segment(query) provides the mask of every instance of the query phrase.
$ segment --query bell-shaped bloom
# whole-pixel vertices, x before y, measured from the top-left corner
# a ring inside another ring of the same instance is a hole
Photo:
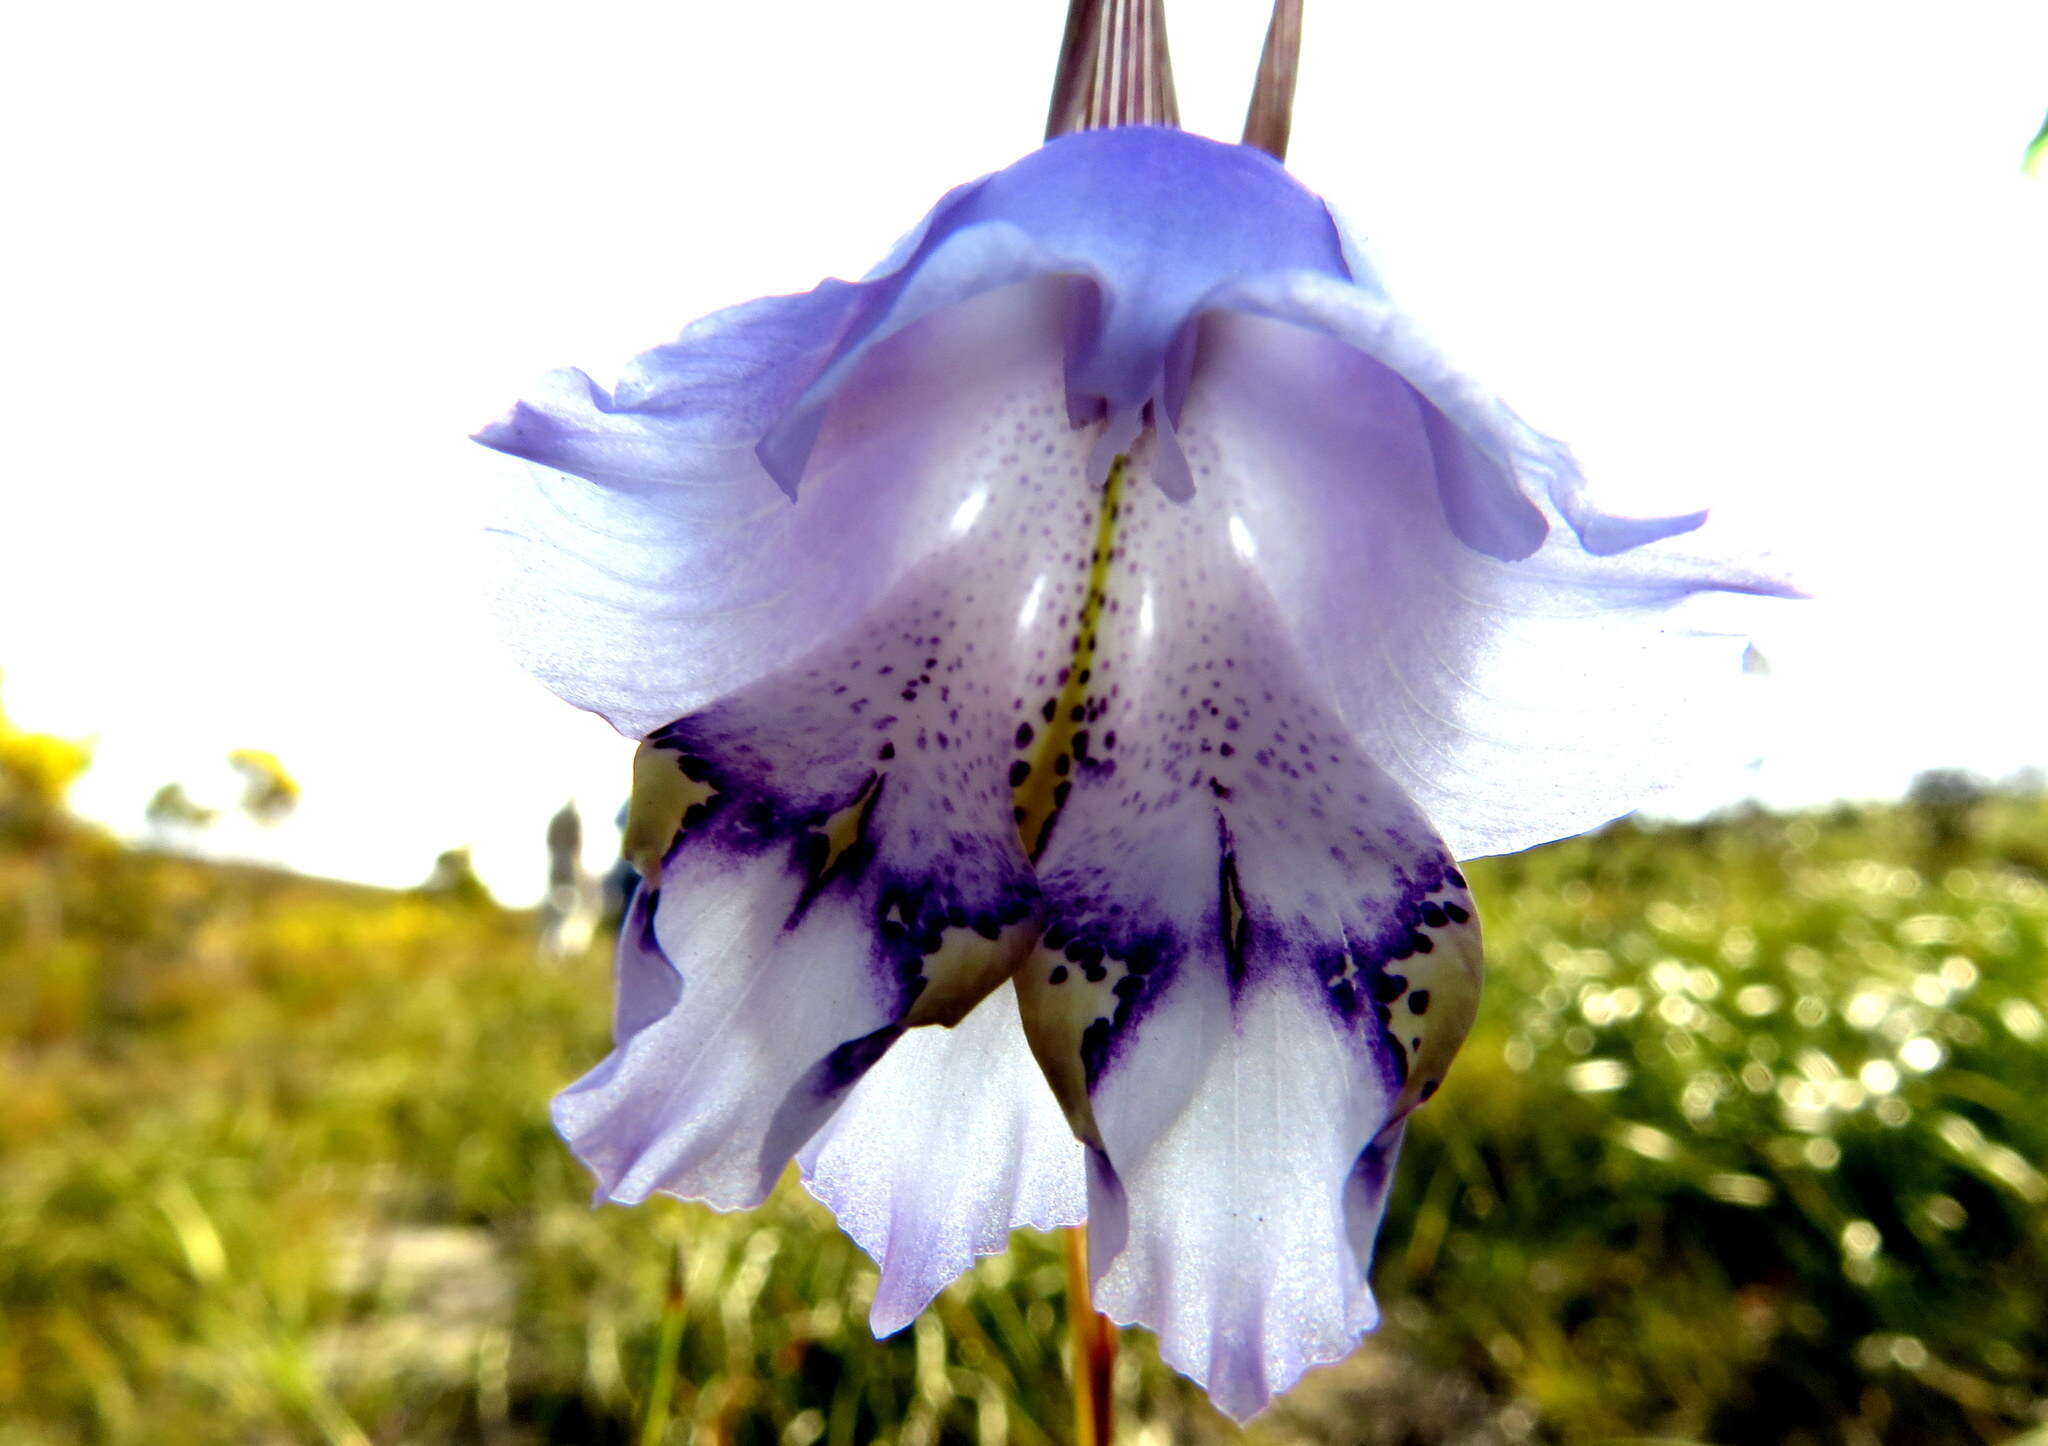
[[[1158,1332],[1164,1356],[1242,1418],[1376,1323],[1366,1272],[1407,1114],[1435,1091],[1477,1008],[1480,930],[1455,859],[1568,835],[1633,807],[1665,780],[1744,645],[1679,621],[1694,594],[1760,585],[1689,562],[1666,540],[1700,519],[1624,520],[1593,508],[1570,457],[1453,369],[1394,305],[1323,204],[1261,152],[1136,126],[1074,134],[947,196],[871,277],[721,311],[634,362],[613,391],[563,371],[480,438],[542,467],[500,527],[503,604],[524,659],[556,692],[641,738],[627,848],[645,879],[620,939],[615,1052],[557,1101],[556,1122],[613,1202],[663,1191],[730,1209],[761,1201],[791,1159],[883,1270],[873,1323],[891,1331],[1014,1227],[1088,1222],[1099,1306]]]

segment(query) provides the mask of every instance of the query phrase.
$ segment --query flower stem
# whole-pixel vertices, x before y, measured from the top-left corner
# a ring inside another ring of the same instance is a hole
[[[639,1446],[658,1446],[666,1437],[670,1419],[670,1405],[684,1321],[684,1299],[681,1248],[678,1244],[673,1257],[668,1285],[664,1296],[663,1309],[654,1362],[639,1439]]]
[[[1163,0],[1071,0],[1047,121],[1047,139],[1079,130],[1136,124],[1178,127],[1179,120],[1164,26]]]
[[[1062,1231],[1067,1281],[1076,1446],[1113,1446],[1112,1377],[1117,1345],[1113,1325],[1093,1308],[1087,1266],[1087,1236],[1085,1224]]]
[[[1284,163],[1289,139],[1301,41],[1302,0],[1275,0],[1245,125],[1244,144],[1263,150]]]

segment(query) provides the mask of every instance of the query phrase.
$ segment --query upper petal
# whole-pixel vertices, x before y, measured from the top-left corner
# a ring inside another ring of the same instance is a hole
[[[700,414],[686,396],[663,394],[654,409],[622,407],[579,373],[558,373],[542,396],[522,407],[488,439],[544,465],[528,485],[506,489],[494,534],[498,609],[514,652],[554,691],[635,737],[778,670],[871,609],[915,564],[957,537],[953,518],[975,485],[1004,485],[971,456],[1018,384],[1042,387],[1059,365],[1063,311],[1058,282],[1012,287],[937,313],[873,349],[857,374],[838,390],[806,473],[802,503],[795,506],[762,467],[742,396],[727,410]],[[720,347],[736,351],[753,325],[781,327],[772,306],[720,336]]]
[[[1387,360],[1309,329],[1239,312],[1218,311],[1207,317],[1184,440],[1201,485],[1224,498],[1292,637],[1365,753],[1421,807],[1458,857],[1517,849],[1583,830],[1636,807],[1683,776],[1692,760],[1724,749],[1739,707],[1746,620],[1715,597],[1774,591],[1767,577],[1684,554],[1668,541],[1617,556],[1595,555],[1569,526],[1548,526],[1540,549],[1518,562],[1491,555],[1461,536],[1430,399]],[[1561,518],[1548,500],[1563,453],[1545,453],[1501,409],[1495,433],[1547,518]]]
[[[1068,390],[1100,400],[1112,418],[1156,397],[1165,411],[1177,413],[1180,400],[1165,371],[1175,340],[1209,294],[1239,279],[1271,272],[1317,274],[1340,282],[1348,276],[1340,236],[1322,203],[1265,153],[1161,127],[1133,126],[1079,132],[1061,137],[994,176],[963,201],[949,224],[968,226],[996,220],[1028,232],[1055,268],[1095,278],[1101,289],[1101,311],[1088,319],[1069,356]]]
[[[941,540],[898,462],[911,447],[987,406],[986,380],[1001,375],[1020,334],[973,302],[1038,277],[1025,291],[1059,333],[1070,419],[1111,418],[1114,444],[1091,459],[1095,474],[1136,434],[1148,404],[1171,422],[1185,391],[1185,329],[1202,298],[1236,277],[1271,268],[1345,275],[1340,238],[1319,202],[1262,153],[1141,126],[1065,136],[1001,173],[951,192],[870,278],[720,311],[633,362],[613,393],[576,371],[556,373],[478,439],[546,469],[503,498],[496,526],[497,592],[513,650],[553,689],[634,735],[784,666],[828,627],[837,609],[864,610]],[[929,365],[901,365],[910,332]],[[1185,491],[1186,469],[1165,469],[1165,485]]]
[[[1380,363],[1414,391],[1435,467],[1441,506],[1453,533],[1468,546],[1507,562],[1536,553],[1549,532],[1545,507],[1568,520],[1584,550],[1595,555],[1613,554],[1699,527],[1705,513],[1659,518],[1626,518],[1602,512],[1589,501],[1582,476],[1567,447],[1535,431],[1440,353],[1413,320],[1393,304],[1374,277],[1345,282],[1317,272],[1271,270],[1235,281],[1208,298],[1211,307],[1284,321],[1338,340]]]

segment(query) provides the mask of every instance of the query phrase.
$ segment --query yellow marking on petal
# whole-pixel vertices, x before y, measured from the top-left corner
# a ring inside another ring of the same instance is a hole
[[[1029,920],[1006,927],[992,941],[966,926],[943,929],[940,948],[924,957],[921,968],[927,983],[904,1018],[905,1026],[936,1024],[949,1027],[958,1023],[970,1010],[1013,973],[1037,939],[1037,924]]]
[[[715,796],[716,791],[710,784],[690,779],[683,771],[684,759],[675,751],[642,741],[634,758],[632,789],[622,847],[623,854],[650,887],[658,886],[663,860],[673,844],[690,810]]]
[[[860,839],[868,816],[879,793],[879,785],[883,775],[878,773],[873,775],[849,804],[833,813],[814,830],[826,840],[827,852],[818,872],[821,877],[831,872],[844,852]]]
[[[1408,980],[1408,989],[1389,1006],[1388,1029],[1408,1055],[1406,1083],[1393,1108],[1392,1118],[1400,1118],[1423,1101],[1423,1091],[1441,1083],[1477,1016],[1483,973],[1482,937],[1478,918],[1468,898],[1458,900],[1471,916],[1467,922],[1420,930],[1433,940],[1433,951],[1388,965]],[[1417,991],[1427,993],[1428,1009],[1420,1016],[1413,1011]]]
[[[1062,786],[1072,775],[1059,775],[1056,764],[1061,757],[1072,758],[1073,743],[1085,720],[1088,683],[1096,657],[1098,630],[1107,595],[1119,507],[1129,464],[1127,455],[1115,457],[1102,491],[1085,597],[1077,622],[1077,641],[1051,717],[1037,734],[1028,774],[1012,789],[1018,829],[1028,856],[1036,859],[1067,792]]]
[[[1060,951],[1042,947],[1034,949],[1014,977],[1027,1041],[1078,1139],[1098,1146],[1102,1145],[1088,1092],[1082,1042],[1090,1026],[1113,1018],[1120,1003],[1115,986],[1131,972],[1124,962],[1106,954],[1099,963],[1104,978],[1091,982],[1081,967],[1068,961]]]
[[[1245,910],[1242,895],[1242,888],[1234,863],[1231,857],[1222,873],[1221,884],[1223,922],[1223,936],[1226,952],[1233,958],[1239,957],[1244,946],[1243,923]]]

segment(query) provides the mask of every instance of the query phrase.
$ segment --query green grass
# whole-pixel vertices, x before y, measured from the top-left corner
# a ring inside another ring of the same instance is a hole
[[[863,1324],[874,1271],[798,1187],[733,1217],[671,1202],[591,1210],[587,1181],[545,1125],[547,1097],[603,1054],[609,989],[604,958],[537,963],[528,918],[472,903],[357,889],[136,853],[0,805],[0,1443],[431,1442],[1051,1442],[1067,1440],[1058,1249],[1034,1238],[983,1264],[901,1337],[874,1343]],[[1652,831],[1627,827],[1472,870],[1491,942],[1488,998],[1456,1071],[1412,1131],[1375,1272],[1388,1326],[1360,1356],[1311,1380],[1246,1435],[1255,1441],[1619,1440],[1869,1442],[2005,1441],[2048,1420],[2048,886],[2048,805],[1997,797],[1974,806],[1880,809]],[[1228,1440],[1236,1434],[1128,1332],[1116,1402],[1124,1441]],[[667,1433],[641,1434],[649,1390],[670,1390]]]

